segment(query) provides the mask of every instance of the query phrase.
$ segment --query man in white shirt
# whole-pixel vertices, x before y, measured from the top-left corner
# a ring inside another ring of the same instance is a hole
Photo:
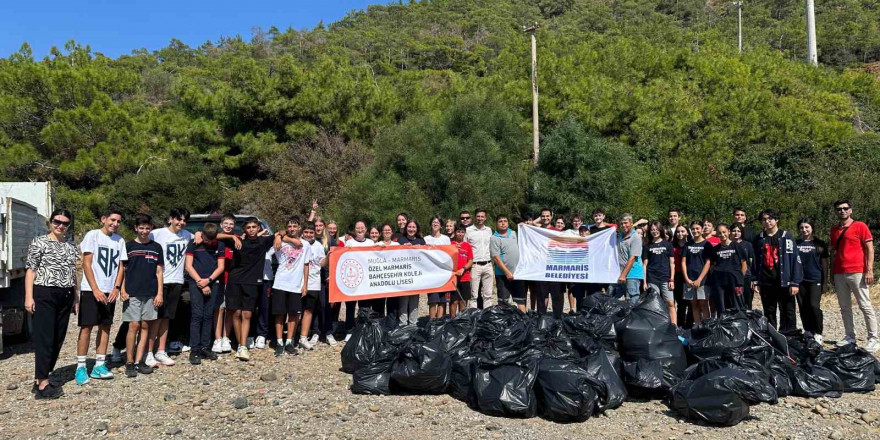
[[[474,215],[475,224],[468,227],[465,239],[473,248],[473,265],[471,269],[471,297],[468,302],[468,308],[477,308],[477,296],[482,295],[484,308],[488,308],[496,303],[493,289],[494,271],[490,254],[490,244],[493,233],[492,229],[485,225],[487,214],[484,209],[476,209]]]
[[[178,318],[177,311],[184,285],[184,277],[185,255],[188,243],[193,239],[192,233],[184,229],[190,216],[189,210],[185,208],[174,208],[170,211],[167,227],[155,230],[151,233],[150,238],[161,245],[164,253],[165,261],[163,277],[163,305],[159,308],[157,324],[158,330],[158,346],[154,356],[153,351],[153,340],[149,341],[147,358],[144,363],[153,368],[158,364],[172,366],[176,363],[167,355],[166,346],[168,342],[169,326],[171,321],[178,319],[186,322],[185,328],[189,327],[189,315],[183,312]],[[181,321],[176,328],[184,328]]]

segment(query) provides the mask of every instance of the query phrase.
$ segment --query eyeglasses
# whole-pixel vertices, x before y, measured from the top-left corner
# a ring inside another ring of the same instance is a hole
[[[58,220],[54,219],[51,221],[52,225],[59,227],[69,227],[71,222],[69,221],[65,222]]]
[[[837,206],[836,211],[840,212],[844,212],[849,210],[852,208],[850,207],[838,207]]]
[[[460,220],[468,220],[472,217],[468,216],[462,216],[461,215]]]

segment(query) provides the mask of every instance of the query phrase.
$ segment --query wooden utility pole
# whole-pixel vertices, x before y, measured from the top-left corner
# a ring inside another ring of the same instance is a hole
[[[538,103],[537,65],[536,40],[535,33],[538,28],[537,22],[532,26],[528,27],[524,27],[524,31],[530,33],[531,45],[531,72],[532,94],[533,100],[532,104],[533,128],[533,162],[537,165],[539,157],[539,126]]]
[[[743,1],[736,1],[732,4],[737,7],[738,13],[738,47],[739,53],[742,53],[742,11]]]
[[[814,0],[806,0],[806,15],[807,37],[808,63],[815,66],[818,65],[817,54],[815,18],[815,11]]]

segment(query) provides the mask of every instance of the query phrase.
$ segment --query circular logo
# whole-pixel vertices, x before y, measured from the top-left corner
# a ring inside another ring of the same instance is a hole
[[[363,269],[359,262],[353,259],[344,260],[341,266],[342,280],[344,285],[349,288],[356,288],[362,282],[364,273]]]

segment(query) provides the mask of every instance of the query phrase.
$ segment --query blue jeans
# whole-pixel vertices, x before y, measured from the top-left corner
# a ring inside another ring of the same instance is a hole
[[[203,294],[194,281],[189,282],[191,312],[190,329],[190,338],[189,345],[194,352],[200,349],[209,349],[212,340],[211,336],[213,332],[213,314],[215,307],[215,302],[219,296],[220,283],[216,282],[211,284],[211,293],[208,295]]]
[[[608,288],[609,290],[609,294],[616,298],[621,298],[626,293],[628,302],[634,305],[638,302],[640,294],[640,290],[639,290],[642,280],[638,279],[627,279],[625,284],[609,284]]]

